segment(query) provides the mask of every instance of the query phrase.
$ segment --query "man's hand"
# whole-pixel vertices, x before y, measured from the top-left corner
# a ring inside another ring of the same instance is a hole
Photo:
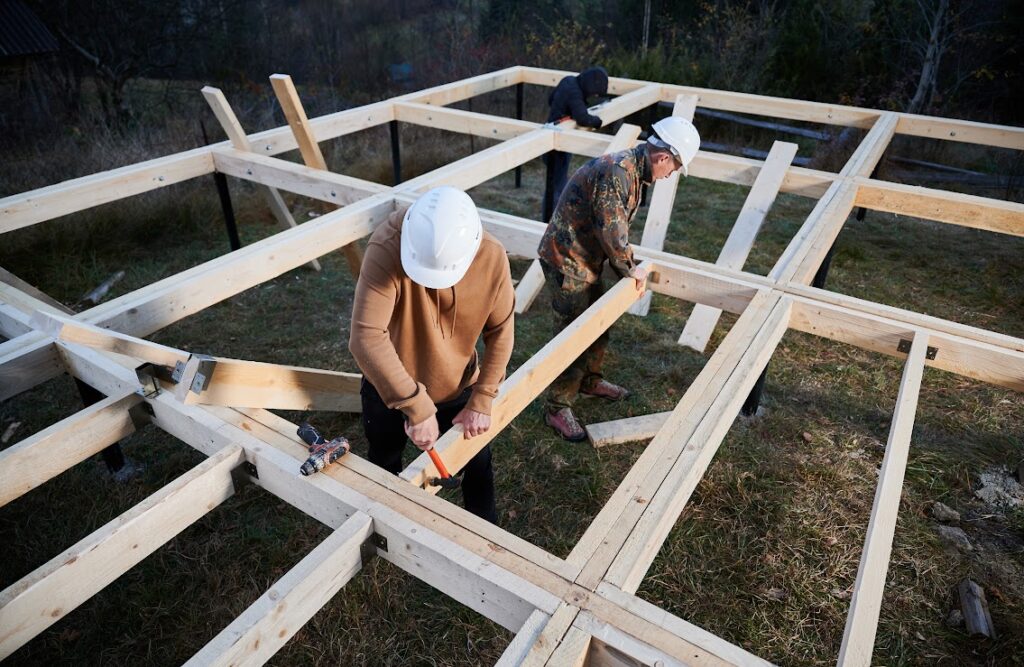
[[[636,288],[639,292],[643,290],[645,281],[648,275],[646,267],[636,266],[629,272],[629,277],[633,278],[636,282]]]
[[[453,419],[453,424],[460,424],[463,426],[464,438],[468,439],[484,433],[489,430],[491,423],[491,416],[464,407]]]
[[[429,418],[415,425],[410,425],[407,421],[405,424],[405,432],[412,442],[416,446],[423,451],[429,450],[437,440],[439,436],[439,426],[435,415],[431,415]]]

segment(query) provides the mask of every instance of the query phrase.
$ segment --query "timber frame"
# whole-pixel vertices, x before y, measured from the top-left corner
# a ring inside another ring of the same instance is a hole
[[[0,401],[67,371],[109,397],[0,452],[0,504],[5,504],[144,425],[165,430],[208,456],[203,463],[0,593],[0,659],[10,654],[232,494],[234,470],[247,470],[252,481],[335,530],[188,663],[262,664],[360,569],[367,542],[377,554],[517,634],[498,664],[755,665],[766,661],[633,595],[784,333],[791,328],[906,360],[839,657],[839,665],[870,664],[923,369],[929,366],[1024,392],[1024,340],[815,288],[809,283],[855,206],[1024,237],[1024,204],[881,181],[870,176],[894,134],[904,134],[1023,150],[1024,129],[612,77],[608,91],[617,97],[595,111],[608,123],[663,101],[692,116],[695,107],[860,128],[868,134],[839,173],[792,166],[793,150],[782,145],[764,161],[701,151],[690,167],[690,176],[755,186],[717,265],[660,251],[665,228],[647,233],[635,252],[653,271],[650,290],[697,304],[713,326],[720,310],[740,316],[672,412],[646,425],[653,439],[566,559],[559,558],[435,496],[424,484],[436,471],[423,455],[397,478],[350,454],[320,474],[302,478],[297,470],[307,454],[292,425],[268,408],[358,410],[358,375],[194,355],[147,341],[145,335],[342,247],[353,271],[358,271],[358,242],[399,205],[442,183],[468,189],[555,149],[592,157],[637,140],[635,128],[614,137],[576,129],[571,121],[555,127],[446,107],[455,102],[522,84],[552,86],[569,73],[518,66],[309,120],[295,98],[287,126],[246,136],[218,90],[203,91],[230,140],[0,199],[0,234],[213,172],[261,184],[285,231],[73,316],[14,278],[0,285]],[[316,143],[395,121],[498,139],[501,143],[391,188],[327,171]],[[467,441],[455,428],[436,447],[450,469],[458,469],[536,398],[573,357],[644,297],[624,279],[506,380],[495,402],[492,431]],[[750,243],[779,190],[818,200],[815,207],[767,277],[741,270]],[[484,225],[516,256],[535,259],[542,223],[483,210]],[[282,189],[333,205],[315,220],[295,226],[277,193]],[[654,193],[648,224],[666,224],[675,186]],[[306,166],[273,157],[298,146]],[[275,76],[278,96],[294,96],[294,86]]]

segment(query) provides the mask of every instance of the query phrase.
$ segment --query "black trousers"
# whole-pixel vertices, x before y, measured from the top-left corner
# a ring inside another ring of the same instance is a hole
[[[552,151],[543,156],[547,167],[545,189],[542,204],[542,222],[549,223],[561,195],[567,184],[571,155],[572,154],[560,151]]]
[[[369,458],[371,462],[396,475],[403,469],[402,453],[408,440],[404,429],[405,415],[401,411],[388,408],[373,385],[364,379],[361,385],[362,413],[364,432],[369,443]],[[488,444],[457,474],[463,474],[462,488],[465,507],[468,511],[496,524],[497,520],[491,450]],[[469,388],[456,399],[436,405],[439,431],[442,435],[452,427],[452,420],[467,403],[470,395]]]

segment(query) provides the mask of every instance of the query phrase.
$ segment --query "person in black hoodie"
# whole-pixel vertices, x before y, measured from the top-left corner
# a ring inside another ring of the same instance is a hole
[[[606,70],[599,66],[592,66],[582,71],[579,75],[566,77],[561,80],[549,97],[550,111],[546,122],[556,122],[568,116],[572,118],[579,126],[597,128],[602,127],[602,119],[588,112],[587,97],[603,97],[607,95],[608,77]],[[549,222],[559,198],[567,182],[571,154],[559,151],[552,151],[545,156],[547,167],[547,176],[542,215],[544,223]]]

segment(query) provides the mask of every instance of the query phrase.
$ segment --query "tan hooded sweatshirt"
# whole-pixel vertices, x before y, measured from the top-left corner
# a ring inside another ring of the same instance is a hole
[[[403,411],[411,424],[418,424],[437,412],[434,404],[454,399],[468,386],[474,386],[467,408],[489,415],[512,352],[514,337],[514,297],[508,260],[502,243],[485,232],[479,249],[465,276],[451,288],[436,290],[414,283],[406,274],[401,265],[401,227],[406,208],[402,207],[372,233],[362,264],[354,300],[349,348],[366,379],[376,388],[387,407]],[[477,364],[476,343],[482,333],[485,349],[481,363]]]

